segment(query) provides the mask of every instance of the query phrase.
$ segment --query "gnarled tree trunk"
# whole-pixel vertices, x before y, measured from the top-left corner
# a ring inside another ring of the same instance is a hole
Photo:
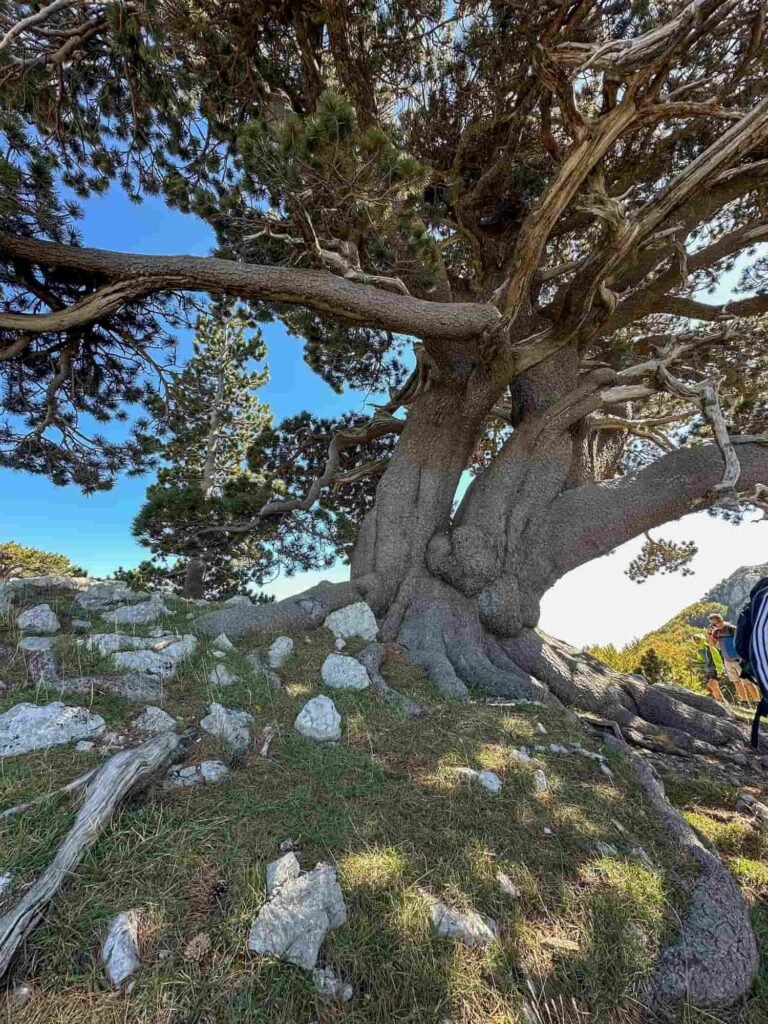
[[[505,362],[453,357],[449,372],[436,371],[428,387],[411,402],[400,442],[377,488],[375,505],[361,525],[349,585],[321,587],[278,605],[213,613],[204,620],[208,630],[235,633],[261,629],[308,628],[319,624],[329,611],[362,596],[376,611],[384,641],[400,643],[407,658],[424,667],[447,695],[465,699],[471,688],[497,695],[529,698],[546,687],[562,704],[614,719],[630,739],[672,740],[679,747],[703,742],[721,747],[743,739],[741,727],[720,716],[714,703],[696,701],[683,693],[653,689],[638,676],[621,676],[537,632],[541,596],[565,573],[654,526],[711,503],[713,490],[722,476],[722,455],[714,444],[680,450],[635,473],[613,479],[625,439],[619,434],[593,436],[588,415],[605,404],[615,375],[609,369],[581,370],[574,343],[518,376],[508,391]],[[502,395],[511,432],[491,462],[475,476],[457,507],[455,501],[461,477]],[[742,480],[756,481],[767,474],[768,450],[759,443],[740,445]]]

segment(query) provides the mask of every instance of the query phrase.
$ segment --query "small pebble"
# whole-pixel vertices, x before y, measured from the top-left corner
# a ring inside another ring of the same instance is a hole
[[[547,730],[542,722],[537,722],[536,727],[536,732],[542,735],[547,735]]]

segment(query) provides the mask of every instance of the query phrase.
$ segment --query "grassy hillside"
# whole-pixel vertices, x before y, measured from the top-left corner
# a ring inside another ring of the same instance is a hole
[[[661,627],[617,650],[613,644],[588,646],[587,651],[618,671],[635,673],[639,671],[643,657],[651,650],[670,667],[667,680],[700,692],[707,692],[701,682],[699,671],[695,668],[696,635],[704,631],[703,623],[711,612],[725,613],[725,606],[716,603],[698,602],[689,606]]]
[[[424,706],[425,718],[410,719],[369,691],[331,693],[343,720],[341,742],[322,746],[295,734],[291,724],[307,699],[323,691],[319,667],[334,647],[330,632],[294,636],[297,651],[282,671],[283,689],[271,689],[243,657],[250,646],[265,647],[274,637],[256,636],[224,660],[241,681],[233,687],[212,687],[206,679],[216,661],[203,635],[197,653],[168,685],[161,705],[179,719],[181,728],[196,727],[212,699],[254,714],[256,737],[269,724],[277,730],[267,759],[254,750],[234,761],[203,731],[191,747],[190,763],[216,756],[230,764],[231,775],[222,785],[167,792],[159,783],[128,802],[64,888],[15,967],[15,981],[30,984],[34,998],[12,1017],[19,1024],[102,1024],[135,1021],[151,1024],[288,1024],[292,1022],[510,1024],[545,1022],[638,1024],[651,1019],[636,999],[659,951],[674,936],[693,872],[668,843],[624,755],[606,747],[611,776],[585,756],[538,751],[530,765],[514,760],[513,748],[553,744],[601,749],[595,739],[553,710],[525,705],[453,704],[436,694],[421,672],[392,658],[383,670],[389,682]],[[287,837],[297,842],[304,869],[322,860],[336,865],[349,912],[347,924],[329,933],[322,957],[354,986],[354,999],[344,1006],[322,1001],[301,969],[247,953],[246,939],[253,917],[263,903],[266,867]],[[698,829],[726,853],[752,904],[768,956],[768,868],[766,842],[734,809],[736,791],[696,786],[671,776],[671,793]],[[73,819],[76,803],[62,796],[0,823],[0,871],[14,874],[15,889],[0,900],[0,913],[49,860]],[[97,755],[63,747],[8,759],[0,766],[0,809],[50,791],[98,762]],[[105,928],[115,913],[132,908],[141,910],[142,967],[129,994],[109,991],[98,955]],[[131,722],[142,706],[94,694],[89,699],[26,686],[14,661],[2,674],[9,686],[0,696],[0,712],[22,701],[86,704],[104,716],[109,728],[132,736]],[[430,929],[427,894],[495,918],[500,940],[483,951],[437,938]],[[768,1016],[768,984],[763,981],[747,1006],[716,1014],[683,1009],[670,1019],[698,1024],[722,1021],[757,1024]],[[62,638],[60,652],[70,674],[110,671],[109,664]],[[492,769],[504,782],[500,795],[492,796],[455,770],[464,767]],[[163,624],[190,632],[189,605],[173,601],[174,616]],[[0,616],[0,643],[15,646],[14,615]],[[507,873],[520,894],[513,899],[498,886],[497,872]],[[71,600],[49,595],[67,629]],[[545,769],[550,791],[537,793],[534,769]],[[94,619],[93,632],[112,628]]]

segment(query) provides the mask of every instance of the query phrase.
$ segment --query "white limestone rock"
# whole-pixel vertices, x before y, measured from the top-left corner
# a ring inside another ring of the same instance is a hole
[[[90,620],[78,618],[74,618],[69,621],[73,632],[83,633],[88,631],[91,627],[92,623]]]
[[[0,873],[0,897],[2,897],[11,887],[13,880],[13,876],[9,873]]]
[[[267,657],[270,668],[275,669],[279,669],[283,667],[294,651],[294,642],[290,637],[282,636],[276,639],[270,647],[268,653]]]
[[[133,722],[133,726],[144,735],[151,736],[175,730],[177,724],[175,719],[160,707],[149,705],[143,709]]]
[[[332,700],[325,696],[319,696],[310,700],[299,713],[294,723],[294,727],[301,735],[320,742],[335,741],[341,738],[341,718]]]
[[[457,768],[455,772],[469,779],[488,791],[493,795],[497,795],[501,792],[502,782],[498,775],[491,771],[485,770],[480,771],[470,768]]]
[[[549,784],[545,772],[541,769],[537,769],[534,774],[534,788],[537,793],[545,793],[549,791]]]
[[[202,761],[199,766],[200,772],[200,776],[205,784],[217,784],[223,781],[229,774],[229,768],[220,761],[213,759]]]
[[[346,640],[353,637],[358,637],[367,641],[374,641],[378,635],[378,627],[374,613],[366,602],[357,602],[335,611],[328,615],[324,622],[324,626],[332,632],[338,638]]]
[[[309,970],[315,968],[321,945],[329,929],[343,925],[347,917],[343,895],[336,878],[336,872],[329,864],[319,863],[314,869],[305,875],[288,880],[276,888],[253,922],[248,942],[249,949],[258,955],[274,956]]]
[[[218,703],[209,704],[209,715],[202,719],[200,723],[202,729],[221,740],[232,752],[238,754],[244,752],[251,743],[250,727],[254,724],[254,717],[247,712],[229,709]]]
[[[338,636],[335,641],[335,647],[337,651],[341,651],[345,649],[346,643],[344,639]]]
[[[95,748],[95,742],[86,740],[80,740],[75,745],[75,749],[79,752],[92,752]]]
[[[430,911],[431,922],[436,934],[442,937],[457,940],[470,947],[487,946],[497,939],[496,923],[490,918],[485,918],[473,910],[462,912],[439,901],[434,901],[431,906]]]
[[[299,877],[301,871],[299,862],[294,852],[287,852],[277,860],[268,864],[266,875],[266,888],[268,897],[271,897],[276,889],[287,882]]]
[[[60,631],[60,623],[58,617],[48,604],[41,604],[30,608],[19,614],[16,621],[17,627],[22,633],[33,634],[54,634]]]
[[[536,727],[536,732],[542,735],[547,735],[547,730],[545,726],[541,722],[537,722]]]
[[[82,609],[91,612],[98,612],[116,604],[142,600],[146,595],[133,590],[124,581],[102,581],[89,586],[75,598],[75,604]]]
[[[177,639],[170,638],[170,642],[151,640],[152,648],[129,651],[122,651],[114,655],[114,664],[118,669],[150,675],[173,678],[180,662],[195,653],[198,641],[194,635],[190,634]]]
[[[216,664],[211,670],[208,677],[209,682],[213,685],[220,686],[230,686],[234,685],[239,681],[237,676],[232,673],[224,664]]]
[[[350,1001],[354,995],[352,985],[339,978],[330,966],[322,968],[315,968],[312,972],[313,983],[319,995],[326,1000],[345,1003]]]
[[[102,617],[116,624],[124,624],[143,625],[155,622],[160,616],[170,614],[161,596],[154,594],[149,601],[131,605],[121,606],[103,613]]]
[[[132,910],[117,915],[111,922],[102,949],[102,958],[109,982],[115,988],[119,987],[131,977],[140,967],[138,939],[138,913]]]
[[[92,634],[77,641],[78,645],[86,649],[95,651],[103,656],[110,656],[121,651],[148,649],[152,642],[149,638],[131,635],[118,632]]]
[[[229,639],[225,633],[222,633],[217,636],[213,642],[212,647],[217,651],[229,653],[236,650],[235,646]]]
[[[352,657],[338,654],[331,654],[325,659],[321,671],[321,676],[324,684],[335,689],[348,689],[361,690],[370,687],[370,678],[366,669],[358,660]]]
[[[521,894],[518,888],[506,873],[499,871],[496,874],[496,879],[502,892],[512,899],[519,899]]]
[[[229,768],[219,760],[206,760],[197,765],[180,765],[174,766],[168,771],[164,784],[164,789],[191,788],[204,784],[217,784],[222,782],[229,776]]]
[[[14,756],[99,735],[105,730],[105,719],[85,708],[67,706],[61,702],[55,702],[45,705],[25,703],[16,705],[0,716],[0,756]]]
[[[236,595],[223,602],[223,606],[249,605],[253,604],[249,596],[243,595]]]
[[[510,753],[510,758],[519,762],[520,763],[530,763],[531,758],[527,750],[524,748],[513,749]]]

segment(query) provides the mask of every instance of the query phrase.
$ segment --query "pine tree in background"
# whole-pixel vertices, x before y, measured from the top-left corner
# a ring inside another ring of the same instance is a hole
[[[47,575],[74,576],[87,576],[86,571],[73,564],[67,556],[58,553],[48,552],[9,541],[0,543],[0,582],[13,578],[26,578]]]
[[[258,390],[269,380],[266,365],[252,370],[253,363],[263,363],[267,350],[260,333],[242,309],[217,308],[197,321],[193,356],[171,384],[165,399],[167,410],[154,410],[165,431],[157,482],[148,488],[146,501],[133,522],[133,535],[153,552],[154,557],[130,573],[120,572],[121,577],[152,585],[165,584],[185,596],[221,598],[244,589],[247,584],[259,584],[271,570],[274,560],[261,533],[233,534],[222,531],[200,535],[201,526],[224,525],[240,514],[244,496],[259,496],[265,481],[247,463],[247,452],[261,432],[271,424],[270,408],[258,398]]]
[[[650,683],[657,683],[670,681],[672,674],[672,667],[670,663],[659,655],[653,647],[649,647],[645,652],[641,658],[635,670],[636,673],[643,675]]]

